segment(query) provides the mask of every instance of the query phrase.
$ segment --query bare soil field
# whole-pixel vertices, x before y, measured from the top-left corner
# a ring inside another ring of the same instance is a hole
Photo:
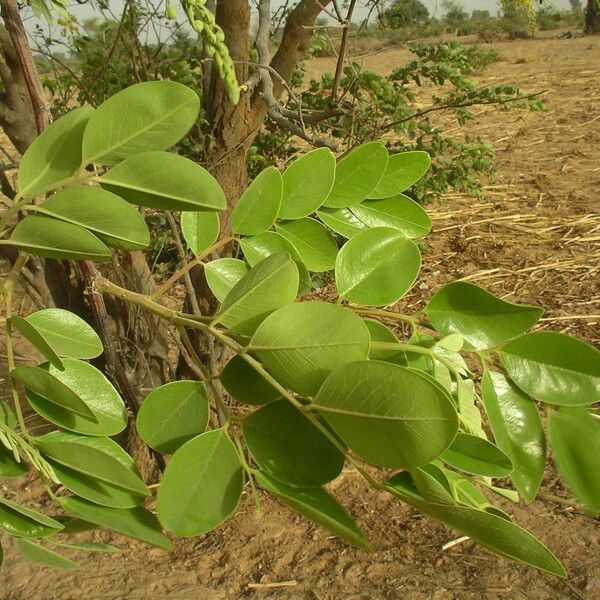
[[[600,520],[586,518],[570,505],[567,493],[550,469],[543,485],[543,497],[528,506],[499,502],[517,521],[542,539],[563,561],[570,575],[563,581],[497,557],[468,540],[443,549],[459,535],[385,496],[368,490],[351,469],[336,482],[334,491],[379,549],[373,555],[353,549],[265,496],[263,500],[263,516],[259,516],[248,493],[235,517],[215,532],[198,539],[175,540],[172,553],[146,548],[140,543],[106,533],[82,534],[82,539],[100,538],[120,546],[121,553],[109,555],[71,555],[85,566],[80,572],[57,572],[21,560],[9,544],[0,576],[1,600],[186,600],[190,598],[213,600],[248,598],[295,600],[559,600],[596,600],[600,598]],[[477,78],[481,84],[513,82],[528,90],[547,89],[548,113],[498,112],[485,106],[477,110],[477,118],[467,129],[488,139],[497,150],[498,180],[486,188],[484,202],[452,193],[443,204],[429,207],[434,219],[434,232],[428,237],[422,281],[403,302],[406,309],[419,306],[442,284],[457,277],[477,283],[510,300],[539,304],[548,308],[541,326],[582,336],[593,344],[600,345],[600,211],[598,201],[600,186],[600,37],[502,42],[493,44],[503,59]],[[384,74],[410,57],[405,49],[390,49],[364,58],[365,65]],[[21,501],[43,508],[46,501],[40,490],[25,484],[18,494]],[[332,69],[333,59],[318,59],[309,64],[310,74]],[[2,493],[12,493],[1,481]]]

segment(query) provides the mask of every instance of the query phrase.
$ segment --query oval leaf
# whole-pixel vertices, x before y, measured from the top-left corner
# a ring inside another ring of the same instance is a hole
[[[255,332],[249,347],[259,358],[274,377],[282,384],[304,395],[313,396],[331,371],[346,363],[367,358],[370,344],[369,332],[362,319],[347,309],[317,300],[289,305],[277,311],[264,320]]]
[[[94,436],[112,436],[122,431],[127,426],[127,415],[124,404],[117,391],[103,374],[97,369],[88,363],[71,359],[63,359],[65,370],[60,370],[52,366],[44,366],[53,377],[61,382],[82,400],[93,414],[93,419],[81,416],[66,410],[34,393],[27,391],[27,399],[34,410],[47,420],[63,428],[82,434]]]
[[[234,233],[249,235],[259,234],[270,228],[276,220],[281,203],[283,186],[282,178],[278,169],[274,167],[268,167],[259,173],[239,199],[231,214],[232,229]]]
[[[350,239],[363,230],[367,229],[367,226],[348,208],[335,209],[329,208],[322,208],[316,212],[319,219],[333,231],[346,238]]]
[[[45,369],[44,368],[29,366],[19,366],[11,371],[11,377],[23,383],[27,390],[58,406],[73,412],[73,413],[94,421],[95,417],[92,411],[80,396],[69,388]]]
[[[150,239],[149,232],[143,217],[138,210],[117,196],[100,188],[88,186],[80,186],[66,189],[55,194],[35,207],[35,211],[66,222],[83,227],[91,231],[107,245],[124,250],[141,250],[148,246]]]
[[[157,519],[152,513],[141,507],[137,507],[129,509],[110,508],[96,505],[85,500],[73,497],[62,497],[57,499],[67,513],[77,518],[114,531],[121,534],[167,550],[171,550],[171,543],[162,532]]]
[[[338,249],[336,242],[323,225],[313,219],[305,218],[297,220],[279,223],[276,227],[277,231],[292,244],[298,253],[302,262],[310,272],[324,272],[334,268]]]
[[[412,186],[415,183],[426,173],[430,166],[431,160],[427,152],[419,151],[411,151],[394,154],[389,156],[387,166],[384,174],[373,191],[370,193],[369,197],[374,199],[389,198],[396,195]]]
[[[106,452],[102,442],[72,433],[60,431],[56,431],[34,438],[33,442],[43,455],[61,465],[95,479],[124,489],[135,494],[149,496],[149,492],[141,478],[122,462],[114,457],[112,452]]]
[[[492,348],[522,333],[533,326],[543,314],[543,309],[534,306],[511,304],[473,284],[464,282],[453,282],[443,287],[431,298],[424,311],[437,331],[445,335],[459,333],[463,335],[468,349],[481,350]]]
[[[328,148],[318,148],[307,153],[294,160],[287,168],[283,174],[283,193],[279,218],[284,219],[299,219],[307,216],[319,208],[330,193],[335,179],[336,163],[335,158]]]
[[[256,473],[256,480],[264,489],[272,493],[284,503],[309,519],[332,532],[337,536],[362,550],[373,551],[371,544],[339,503],[323,489],[296,489],[283,484],[263,473]]]
[[[349,363],[332,372],[323,384],[312,406],[320,411],[326,421],[343,441],[364,460],[383,467],[414,468],[431,462],[449,447],[457,433],[458,419],[451,398],[440,388],[416,371],[380,361],[364,361]]]
[[[67,310],[56,308],[38,310],[24,319],[37,331],[59,356],[78,359],[90,359],[99,356],[103,351],[102,343],[98,335],[90,325],[77,315]]]
[[[189,249],[197,256],[202,254],[213,245],[219,236],[220,228],[219,215],[215,212],[182,212],[180,217],[182,233]]]
[[[149,151],[133,155],[111,169],[99,179],[100,185],[131,203],[142,206],[164,210],[196,211],[203,210],[220,210],[226,208],[226,199],[222,189],[214,177],[205,169],[191,160],[169,152]]]
[[[103,506],[118,508],[131,508],[142,504],[146,501],[148,493],[136,493],[93,476],[84,474],[81,469],[77,470],[56,461],[50,458],[46,457],[56,476],[63,486],[82,498]],[[108,438],[103,438],[83,436],[74,436],[78,445],[85,445],[106,455],[118,462],[138,480],[142,478],[132,458],[115,442]],[[69,439],[65,436],[73,435],[62,432],[54,432],[48,436],[44,436],[47,440],[51,436],[62,440]]]
[[[51,550],[31,541],[24,539],[16,539],[17,547],[23,556],[29,560],[47,566],[54,568],[72,570],[76,570],[82,567],[73,561]]]
[[[136,428],[143,441],[156,450],[162,453],[172,454],[184,443],[204,431],[208,423],[209,411],[208,400],[204,384],[198,381],[175,381],[158,387],[147,396],[141,406],[136,419]]]
[[[399,231],[388,228],[375,228],[359,233],[345,244],[340,251],[336,260],[335,271],[335,279],[340,297],[359,304],[374,306],[381,306],[394,303],[399,299],[411,288],[419,273],[421,264],[421,258],[419,250],[415,243]]]
[[[488,416],[497,446],[511,459],[514,467],[511,478],[517,490],[529,503],[535,498],[543,477],[545,465],[546,445],[542,422],[535,403],[510,382],[503,374],[485,371],[482,381],[482,401]]]
[[[469,473],[492,477],[502,477],[510,475],[513,469],[512,463],[509,457],[493,444],[486,440],[476,436],[459,432],[452,444],[441,456],[442,460],[453,467]]]
[[[397,229],[410,238],[419,238],[424,236],[431,230],[431,219],[422,207],[407,196],[401,194],[397,196],[382,200],[374,200],[366,201],[350,209],[355,216],[367,227],[371,228],[378,227],[386,227]]]
[[[111,254],[109,249],[93,234],[82,227],[46,216],[32,215],[24,218],[13,230],[9,239],[10,243],[34,255],[52,258],[63,259],[101,261],[107,260]]]
[[[236,355],[229,361],[220,374],[220,380],[227,393],[239,402],[250,405],[262,405],[273,401],[281,397],[281,393],[266,380],[250,365],[240,356]]]
[[[553,455],[560,473],[575,496],[581,503],[586,512],[593,516],[600,512],[600,478],[598,474],[598,458],[600,454],[600,423],[587,409],[579,407],[562,407],[557,410],[550,411],[548,419],[548,431]]]
[[[94,110],[91,106],[82,106],[71,111],[55,121],[39,136],[33,142],[22,157],[19,165],[18,178],[19,193],[23,197],[34,197],[60,185],[73,177],[81,166],[82,160],[82,154],[81,147],[84,130]]]
[[[272,312],[281,307],[291,303],[295,300],[298,288],[298,269],[287,253],[274,254],[263,260],[242,277],[223,301],[219,314],[212,323],[221,323],[233,331],[245,335],[252,334],[258,325]]]
[[[503,346],[499,352],[503,365],[513,381],[519,388],[534,398],[551,404],[571,406],[591,404],[600,401],[600,351],[578,339],[563,334],[551,332],[533,332],[517,338]]]
[[[106,165],[114,165],[130,155],[150,150],[165,150],[177,143],[196,121],[200,108],[200,101],[196,93],[184,85],[172,81],[163,80],[139,83],[126,88],[105,101],[92,115],[85,129],[82,144],[83,164],[98,163]]]
[[[344,456],[313,423],[287,400],[279,400],[257,410],[242,420],[243,432],[251,455],[262,470],[279,481],[289,486],[305,488],[319,487],[335,479],[341,472],[344,462]]]
[[[323,204],[327,207],[334,208],[343,208],[358,204],[369,197],[386,171],[388,156],[385,146],[380,142],[369,142],[358,147],[351,152],[337,163],[333,188]]]
[[[65,369],[61,359],[38,330],[25,319],[17,315],[15,315],[10,318],[10,323],[13,326],[45,356],[51,364],[60,369]]]
[[[427,502],[416,496],[406,493],[404,487],[399,484],[399,475],[388,481],[390,492],[398,496],[404,501],[423,513],[461,532],[491,550],[507,558],[519,561],[563,578],[566,574],[564,568],[551,551],[528,532],[502,517],[488,512],[467,507]]]
[[[182,537],[196,536],[207,532],[215,528],[233,514],[241,497],[243,481],[243,471],[235,448],[224,429],[216,429],[202,434],[188,441],[174,453],[164,473],[157,496],[157,513],[161,523],[168,530]]]
[[[60,522],[34,510],[0,496],[0,528],[10,534],[18,537],[37,538],[51,535],[64,528]]]
[[[223,302],[226,297],[237,283],[250,269],[247,263],[241,260],[230,258],[224,258],[215,260],[205,264],[204,270],[207,283],[210,289],[219,302]]]

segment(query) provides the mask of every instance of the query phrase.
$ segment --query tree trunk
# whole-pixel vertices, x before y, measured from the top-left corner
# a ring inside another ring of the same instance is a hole
[[[585,18],[585,23],[584,34],[600,34],[600,0],[588,0]]]

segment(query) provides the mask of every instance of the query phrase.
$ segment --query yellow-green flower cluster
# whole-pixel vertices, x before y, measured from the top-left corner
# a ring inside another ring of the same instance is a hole
[[[234,65],[225,42],[224,32],[216,22],[213,14],[206,6],[206,0],[180,0],[193,29],[201,35],[207,53],[213,60],[213,64],[224,84],[230,101],[234,104],[239,103],[240,93],[240,87],[236,75]]]

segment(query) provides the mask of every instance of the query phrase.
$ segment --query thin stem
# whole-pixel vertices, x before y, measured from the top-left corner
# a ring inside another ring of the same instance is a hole
[[[416,319],[414,316],[381,309],[368,309],[350,306],[347,306],[347,308],[358,314],[367,316],[382,317],[391,320],[406,322],[414,326],[416,323]]]
[[[12,296],[14,287],[16,280],[29,257],[27,253],[19,253],[12,269],[8,275],[3,287],[3,293],[5,297],[6,307],[5,335],[6,343],[7,365],[12,396],[15,411],[21,431],[24,437],[28,438],[29,436],[22,412],[19,396],[14,381],[10,375],[11,371],[15,368],[15,363],[10,320],[12,313]]]
[[[29,203],[29,199],[18,199],[12,206],[8,208],[4,211],[0,220],[0,230],[2,230],[7,223],[11,216],[20,211],[24,207]]]
[[[201,264],[205,258],[217,250],[235,240],[233,237],[229,236],[222,239],[213,245],[204,252],[178,270],[149,297],[152,298],[158,298],[163,295],[165,291],[171,287],[178,279],[188,272],[194,267]]]
[[[264,369],[261,363],[248,354],[245,348],[220,330],[201,322],[184,317],[179,313],[155,302],[151,298],[126,289],[98,275],[96,283],[98,289],[126,301],[146,309],[166,319],[175,325],[186,326],[200,330],[210,334],[239,355],[258,373],[276,389],[280,392],[282,396],[305,414],[309,419],[346,458],[373,487],[380,489],[380,483],[373,479],[359,463],[349,454],[347,450],[338,440],[320,421],[317,417],[309,412],[304,411],[304,405],[300,402],[284,387]]]

